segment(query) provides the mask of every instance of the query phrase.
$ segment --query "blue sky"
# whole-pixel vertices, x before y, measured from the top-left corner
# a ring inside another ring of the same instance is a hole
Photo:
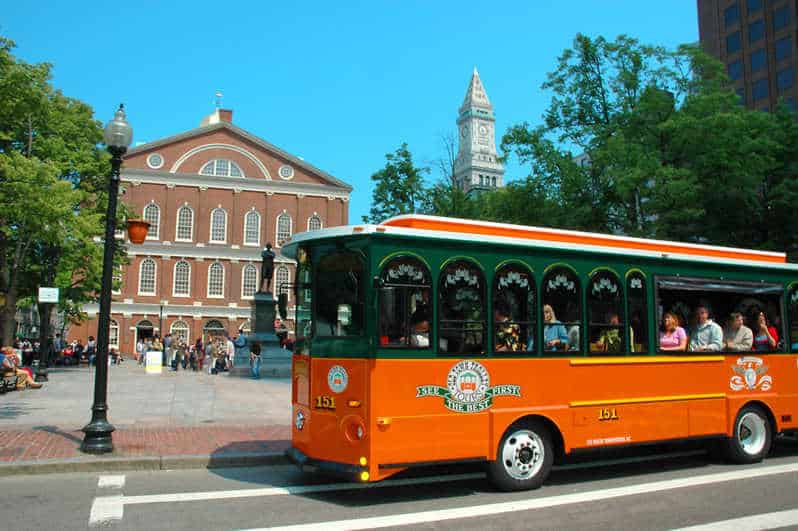
[[[426,1],[252,2],[186,2],[15,2],[5,5],[0,23],[0,34],[17,42],[16,55],[29,62],[53,62],[54,84],[66,94],[89,103],[103,122],[111,118],[118,103],[124,101],[134,132],[134,142],[151,141],[193,128],[213,109],[216,90],[224,92],[223,107],[234,109],[234,123],[354,186],[349,217],[355,223],[369,208],[371,193],[370,175],[385,165],[385,155],[407,141],[417,165],[430,165],[442,154],[441,136],[455,130],[455,119],[473,69],[477,67],[497,115],[497,136],[517,122],[539,123],[551,95],[539,88],[577,32],[612,38],[624,32],[646,43],[670,46],[698,40],[696,0],[523,1],[517,2]],[[505,180],[523,178],[529,170],[510,161]]]

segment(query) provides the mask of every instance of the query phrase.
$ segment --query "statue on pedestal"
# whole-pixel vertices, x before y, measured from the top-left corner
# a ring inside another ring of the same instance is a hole
[[[267,243],[266,247],[262,252],[262,262],[260,283],[258,293],[266,293],[270,292],[270,285],[274,268],[274,263],[275,253],[271,250],[272,248],[271,243]]]

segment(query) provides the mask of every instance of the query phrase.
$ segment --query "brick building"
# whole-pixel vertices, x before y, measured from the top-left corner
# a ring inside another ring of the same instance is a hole
[[[294,233],[347,224],[350,186],[233,124],[231,110],[217,109],[196,129],[133,148],[126,154],[122,171],[123,202],[151,224],[147,239],[142,245],[127,244],[130,264],[124,267],[112,300],[110,346],[132,354],[138,337],[170,333],[192,342],[205,335],[248,330],[251,302],[260,278],[261,251],[268,242],[273,244],[276,255],[272,287],[293,281],[295,262],[280,255],[280,244]],[[69,339],[96,336],[98,304],[86,305],[89,321],[69,329]],[[290,310],[293,297],[288,289]]]
[[[795,73],[798,68],[798,55],[796,51],[797,30],[796,11],[798,5],[795,0],[697,0],[700,41],[705,50],[722,61],[726,66],[728,74],[736,86],[737,91],[746,107],[772,112],[780,98],[795,111],[798,95],[798,86],[795,82]]]

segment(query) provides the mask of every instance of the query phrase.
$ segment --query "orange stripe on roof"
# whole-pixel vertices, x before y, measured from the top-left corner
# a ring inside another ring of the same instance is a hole
[[[743,249],[698,247],[674,242],[661,242],[639,239],[627,239],[573,231],[567,233],[532,227],[513,225],[482,224],[478,222],[465,222],[457,219],[404,216],[400,218],[387,220],[384,225],[417,229],[515,238],[584,245],[599,246],[615,249],[625,249],[647,251],[668,254],[675,254],[754,261],[768,263],[786,263],[786,255],[782,253],[760,253],[748,251]]]

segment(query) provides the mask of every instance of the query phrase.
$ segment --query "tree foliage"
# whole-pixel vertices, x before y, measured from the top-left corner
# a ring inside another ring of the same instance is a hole
[[[78,319],[80,305],[95,298],[99,292],[102,254],[95,238],[102,236],[107,195],[104,176],[108,174],[108,157],[99,146],[102,136],[102,125],[94,119],[91,108],[81,101],[65,96],[51,85],[51,64],[28,64],[12,55],[14,43],[0,36],[0,204],[4,205],[0,213],[0,293],[5,302],[0,311],[0,340],[7,343],[11,338],[17,304],[34,300],[39,286],[55,286],[61,289],[61,309]]]
[[[423,175],[428,172],[427,168],[414,166],[412,155],[405,142],[393,153],[386,154],[387,161],[385,167],[372,175],[371,180],[375,183],[369,215],[363,217],[363,221],[369,223],[379,223],[393,216],[418,212],[425,192]]]

